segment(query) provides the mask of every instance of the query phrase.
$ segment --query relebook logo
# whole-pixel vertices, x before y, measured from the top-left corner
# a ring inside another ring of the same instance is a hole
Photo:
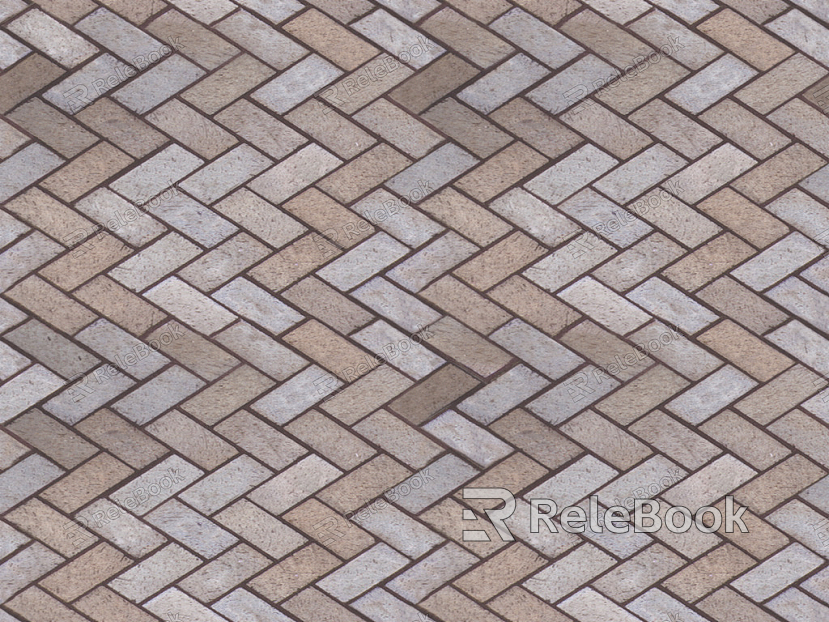
[[[749,532],[741,517],[747,508],[737,506],[736,511],[733,496],[725,496],[725,518],[717,507],[703,506],[693,513],[687,508],[680,506],[672,506],[660,518],[660,503],[652,499],[635,499],[632,517],[628,509],[622,506],[612,506],[603,514],[599,508],[597,495],[589,496],[588,513],[580,506],[571,506],[561,509],[559,519],[562,529],[569,533],[584,533],[587,528],[594,533],[603,533],[606,527],[608,532],[616,534],[627,534],[632,526],[635,533],[653,533],[659,531],[663,526],[673,533],[685,533],[693,527],[704,533],[716,532],[724,525],[724,533],[734,533],[735,524],[743,534]],[[509,490],[502,488],[464,488],[463,499],[492,499],[505,501],[501,509],[484,509],[487,517],[502,541],[515,541],[506,523],[516,510],[516,499]],[[550,533],[560,533],[552,518],[558,514],[556,503],[551,499],[535,498],[530,500],[529,528],[531,533],[539,533],[542,521]],[[463,541],[490,541],[489,535],[483,530],[463,530]],[[463,520],[477,520],[478,518],[472,510],[463,509]]]

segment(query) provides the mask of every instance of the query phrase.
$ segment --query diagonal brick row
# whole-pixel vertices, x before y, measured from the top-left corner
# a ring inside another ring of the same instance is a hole
[[[816,0],[199,0],[0,0],[0,603],[0,620],[310,622],[754,621],[819,622],[829,619],[829,463],[827,234],[829,230],[829,10]],[[534,497],[586,508],[594,494],[601,509],[654,497],[663,508],[712,506],[728,515],[726,496],[745,508],[747,532],[580,533],[530,529]],[[467,488],[507,488],[517,499],[506,542],[485,513],[501,503],[464,495]]]

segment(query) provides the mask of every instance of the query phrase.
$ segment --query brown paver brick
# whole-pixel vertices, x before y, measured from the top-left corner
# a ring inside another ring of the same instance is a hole
[[[378,145],[317,183],[318,187],[342,203],[350,203],[371,189],[375,188],[411,164],[411,160],[387,145]]]
[[[730,320],[726,320],[721,323],[699,335],[699,341],[730,362],[760,380],[767,381],[792,365],[793,361],[775,350],[753,335]]]
[[[74,334],[96,319],[95,314],[65,295],[42,279],[32,276],[17,285],[6,293],[8,298],[18,303],[57,328],[70,334]]]
[[[318,496],[321,500],[340,512],[352,512],[360,508],[369,501],[379,496],[410,475],[411,471],[387,456],[378,456],[354,470],[349,474],[320,492]]]
[[[456,55],[448,54],[439,59],[419,74],[414,76],[390,93],[390,97],[406,108],[415,113],[420,113],[462,84],[470,80],[478,74],[474,67]]]
[[[111,577],[130,565],[129,560],[115,548],[105,543],[101,543],[83,554],[41,582],[39,584],[65,602],[74,600],[99,584],[105,582]]]
[[[797,492],[807,487],[825,476],[827,472],[801,456],[792,456],[749,483],[735,491],[735,499],[742,504],[748,504],[759,513],[763,514],[772,508],[777,506]]]
[[[102,143],[95,146],[53,174],[41,183],[42,187],[65,201],[73,201],[132,163],[133,159],[114,146],[108,143]]]
[[[514,48],[487,29],[483,27],[451,8],[445,8],[430,16],[423,24],[423,29],[438,41],[456,50],[465,58],[482,67],[489,67],[507,56]]]
[[[725,544],[680,571],[664,582],[665,586],[683,600],[687,602],[694,601],[704,596],[746,570],[753,565],[753,560],[739,549],[730,544]]]
[[[698,25],[698,29],[712,38],[718,43],[757,68],[764,71],[768,70],[789,56],[794,52],[791,48],[770,35],[761,28],[751,23],[736,12],[726,9]]]
[[[390,404],[390,408],[412,424],[418,425],[424,422],[437,412],[441,410],[477,385],[477,381],[457,367],[449,365],[441,368],[421,384],[415,387]]]
[[[43,622],[60,619],[69,622],[84,622],[84,618],[44,591],[36,587],[31,587],[8,602],[7,606],[11,611],[36,622]]]
[[[105,97],[86,107],[74,117],[94,131],[100,134],[124,151],[135,157],[142,157],[164,144],[168,140],[163,135],[155,130],[148,124],[109,98]]]
[[[21,61],[10,70],[0,77],[0,111],[7,112],[37,91],[63,74],[61,68],[40,54],[34,53]]]
[[[436,305],[440,309],[459,319],[472,328],[487,335],[509,320],[511,316],[497,306],[457,279],[451,276],[445,276],[420,292],[420,296]]]
[[[212,115],[255,87],[262,83],[274,74],[274,71],[250,55],[241,55],[223,66],[197,84],[182,93],[181,97],[186,101],[207,114]]]
[[[499,129],[472,109],[450,97],[425,111],[421,117],[431,123],[439,130],[457,141],[465,148],[480,157],[486,158],[512,141],[511,137]]]
[[[710,241],[692,253],[685,256],[663,272],[665,276],[686,291],[694,291],[743,261],[754,255],[754,249],[732,234],[728,232]]]
[[[733,182],[733,187],[757,203],[763,203],[801,180],[826,164],[826,160],[801,145],[793,145]]]
[[[173,9],[163,13],[147,25],[147,31],[163,41],[174,41],[178,43],[183,54],[206,69],[213,70],[240,53],[239,49],[178,10]],[[144,22],[150,15],[155,14],[156,8],[151,0],[145,0],[137,5],[144,5],[140,22]],[[115,0],[126,9],[131,6],[123,0]],[[133,13],[139,7],[133,5]]]
[[[324,56],[342,68],[350,71],[355,69],[379,53],[379,49],[363,40],[319,11],[311,9],[284,25],[284,30],[293,35],[308,46]]]
[[[48,488],[42,493],[43,499],[53,504],[62,510],[68,512],[73,512],[101,494],[130,476],[134,472],[131,468],[107,453],[101,453],[82,465]]]
[[[464,191],[478,201],[486,202],[537,170],[548,162],[546,158],[525,144],[520,142],[512,144],[485,163],[480,165],[456,182],[456,187]]]

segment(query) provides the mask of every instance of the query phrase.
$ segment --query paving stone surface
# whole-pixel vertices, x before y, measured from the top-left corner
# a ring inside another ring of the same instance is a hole
[[[829,3],[821,0],[0,0],[0,622],[828,622],[829,609]],[[648,531],[626,511],[646,500],[658,502],[661,529]],[[710,521],[735,510],[743,507],[747,533]],[[664,525],[686,519],[692,527],[681,534]],[[502,527],[497,510],[505,499],[509,517]]]

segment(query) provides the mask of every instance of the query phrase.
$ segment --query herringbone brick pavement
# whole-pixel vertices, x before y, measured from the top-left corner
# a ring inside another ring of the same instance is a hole
[[[812,0],[0,0],[0,622],[290,622],[826,622],[829,618],[829,91],[829,3]],[[587,508],[594,494],[600,510],[654,498],[662,508],[744,505],[748,534],[699,524],[685,533],[567,533],[560,515],[532,530],[531,498]],[[517,498],[510,539],[502,540],[487,513],[502,501],[474,498],[469,488],[505,488]]]

